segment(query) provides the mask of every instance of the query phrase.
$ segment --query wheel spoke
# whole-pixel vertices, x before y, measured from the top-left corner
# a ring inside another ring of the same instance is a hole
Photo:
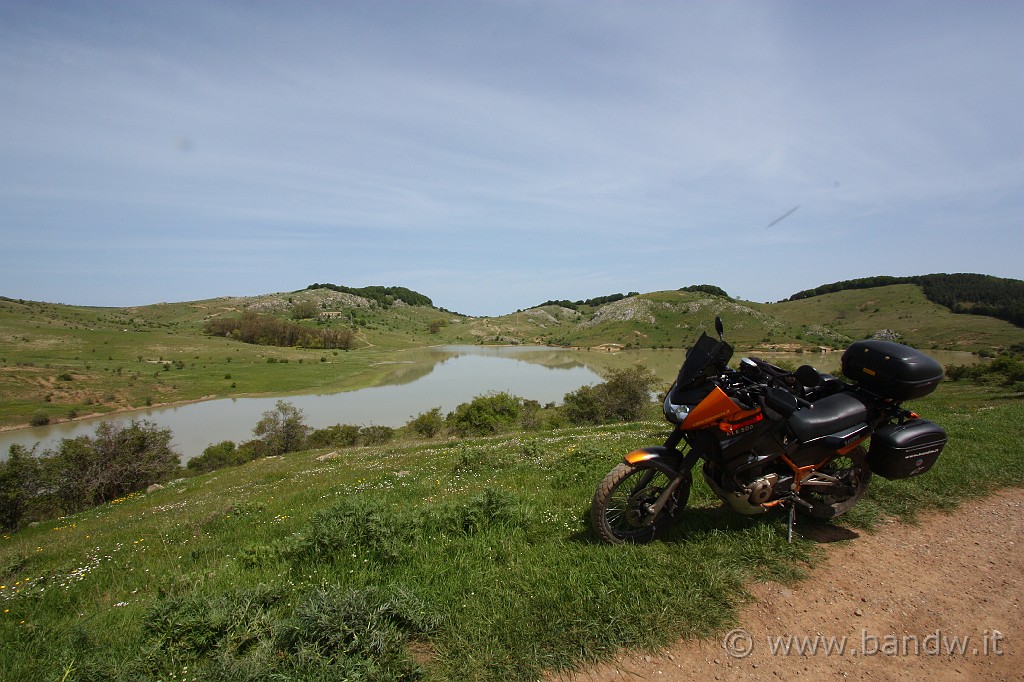
[[[689,492],[689,485],[682,485],[674,492],[671,502],[658,514],[653,516],[646,510],[655,503],[671,482],[670,478],[660,471],[641,465],[629,465],[623,464],[612,471],[604,480],[596,493],[591,513],[593,524],[601,537],[610,542],[636,541],[643,542],[650,540],[663,520],[670,517],[670,511],[685,505]]]

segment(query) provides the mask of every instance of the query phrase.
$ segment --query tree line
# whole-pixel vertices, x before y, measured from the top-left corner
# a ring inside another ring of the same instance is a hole
[[[679,291],[703,293],[719,296],[729,299],[732,299],[725,290],[718,286],[707,284],[700,284],[698,285],[693,285],[680,288]]]
[[[626,294],[619,293],[582,300],[575,301],[565,300],[549,300],[532,308],[537,308],[552,305],[578,310],[581,306],[596,307],[639,295],[639,292],[630,292]],[[708,284],[702,284],[683,287],[678,291],[697,292],[730,298],[727,292],[720,287]]]
[[[824,285],[796,293],[787,300],[793,301],[845,290],[865,289],[900,284],[918,284],[929,301],[943,306],[955,313],[978,314],[1002,319],[1020,327],[1024,327],[1024,281],[971,273],[937,274],[903,277],[879,276],[842,281]]]
[[[204,333],[214,336],[225,337],[251,344],[287,347],[295,347],[350,350],[355,342],[355,331],[346,327],[315,327],[269,315],[248,312],[237,318],[213,317],[204,323]]]
[[[359,296],[370,300],[385,308],[391,307],[397,300],[412,306],[433,306],[432,300],[424,295],[404,287],[371,286],[359,288],[350,287],[325,283],[313,283],[306,290],[325,289]]]
[[[592,307],[597,307],[609,303],[615,302],[630,297],[639,295],[639,292],[631,292],[627,294],[618,293],[581,300],[576,301],[564,300],[550,300],[533,307],[537,308],[545,306],[552,305],[563,307],[575,310],[585,306]]]

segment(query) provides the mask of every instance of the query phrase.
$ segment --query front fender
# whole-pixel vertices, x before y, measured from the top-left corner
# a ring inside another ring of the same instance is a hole
[[[681,473],[683,456],[679,450],[665,446],[649,446],[628,453],[625,457],[625,462],[634,465],[644,463],[658,470],[671,478],[677,477]]]

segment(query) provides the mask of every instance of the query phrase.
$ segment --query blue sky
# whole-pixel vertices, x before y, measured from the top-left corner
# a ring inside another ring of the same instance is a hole
[[[313,283],[401,285],[429,295],[437,306],[472,315],[499,315],[542,302],[712,283],[748,301],[777,301],[805,288],[853,277],[962,271],[1024,278],[1024,2],[636,2],[597,0],[413,2],[60,2],[0,0],[0,295],[73,304],[118,306],[297,290]]]

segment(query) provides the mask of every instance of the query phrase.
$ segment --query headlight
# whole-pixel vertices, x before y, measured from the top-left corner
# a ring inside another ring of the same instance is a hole
[[[691,406],[686,404],[677,405],[670,402],[669,396],[666,396],[663,406],[663,411],[666,418],[670,421],[678,424],[683,422],[691,409]]]

